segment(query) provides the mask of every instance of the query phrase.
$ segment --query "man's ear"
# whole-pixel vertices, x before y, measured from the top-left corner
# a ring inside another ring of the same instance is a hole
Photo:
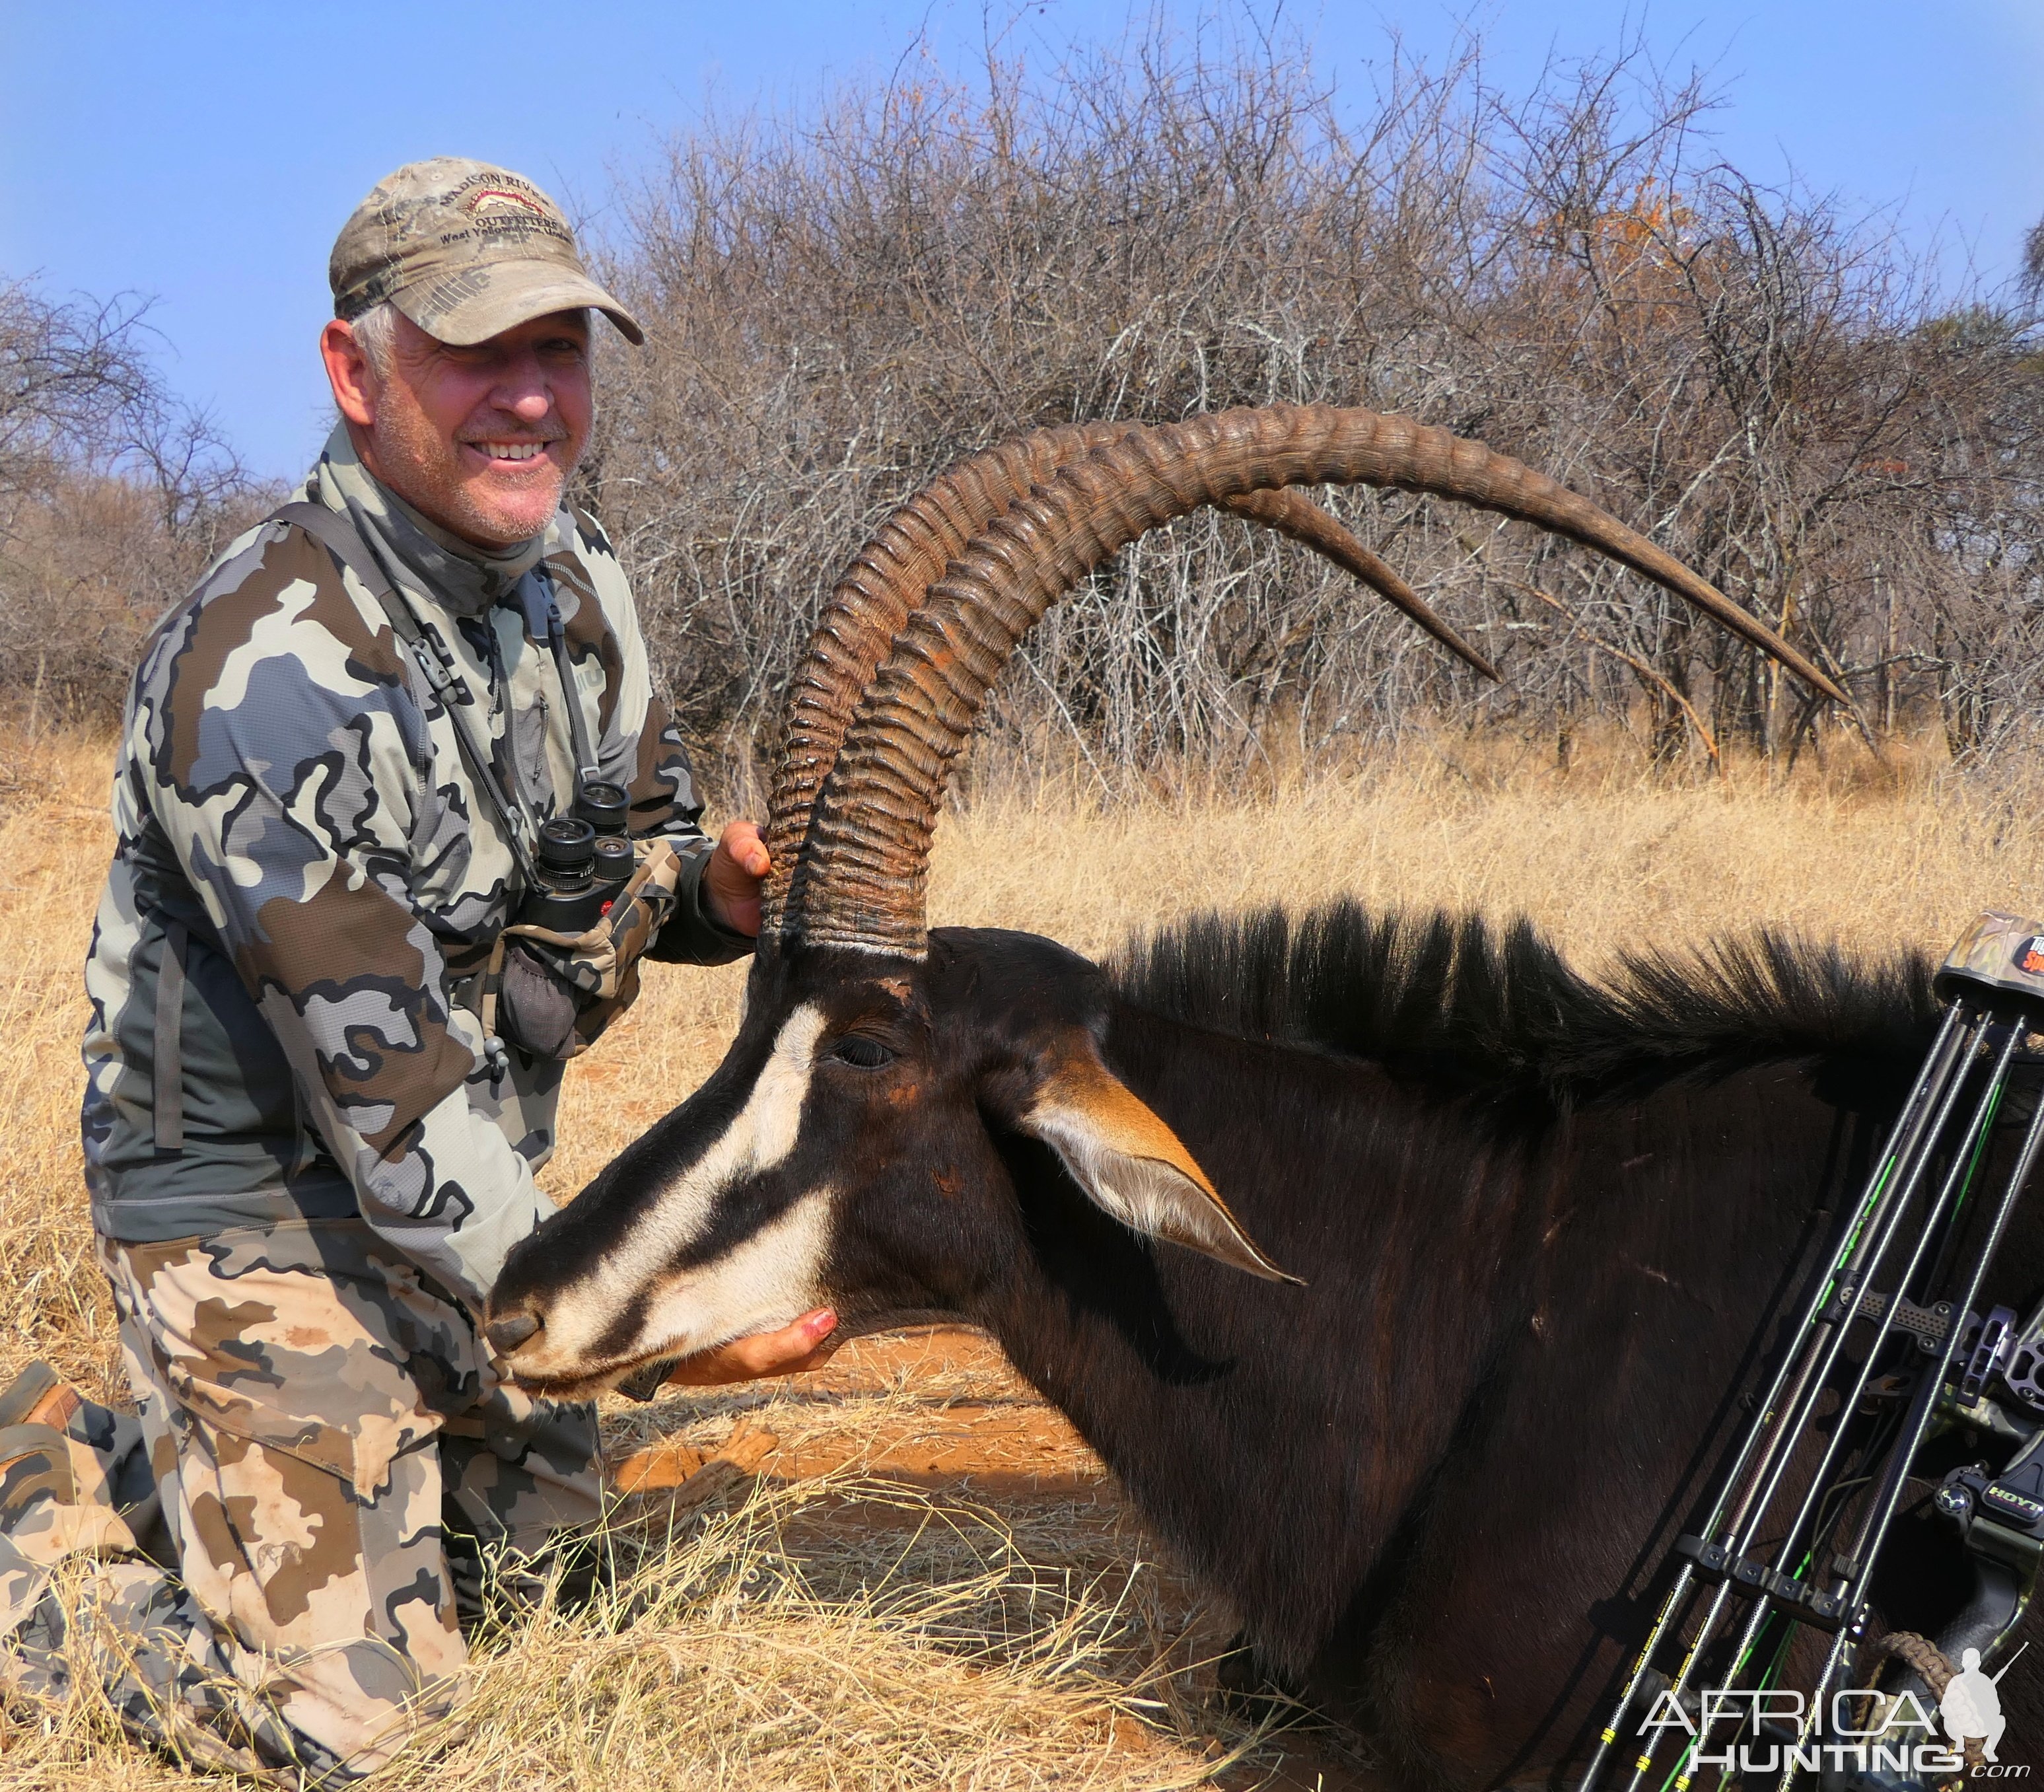
[[[373,428],[375,421],[375,384],[367,353],[355,338],[351,323],[332,318],[323,327],[320,340],[321,351],[336,406],[347,421],[359,429]]]
[[[1017,1121],[1018,1129],[1052,1145],[1073,1177],[1097,1206],[1135,1231],[1191,1248],[1230,1265],[1268,1279],[1300,1282],[1269,1259],[1235,1220],[1188,1149],[1168,1125],[1106,1067],[1089,1036],[1081,1033],[1039,1089],[1032,1103]]]

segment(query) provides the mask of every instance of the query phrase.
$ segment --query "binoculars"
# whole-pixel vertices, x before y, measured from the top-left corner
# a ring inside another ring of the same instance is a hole
[[[572,815],[550,819],[539,827],[534,867],[536,880],[521,906],[518,921],[564,934],[579,935],[597,925],[633,875],[637,858],[626,833],[628,793],[617,783],[594,780],[580,787]]]

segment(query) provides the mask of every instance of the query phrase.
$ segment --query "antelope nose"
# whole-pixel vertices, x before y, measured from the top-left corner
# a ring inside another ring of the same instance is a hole
[[[501,1353],[509,1356],[543,1329],[540,1318],[528,1313],[521,1313],[490,1321],[485,1328],[491,1344]]]

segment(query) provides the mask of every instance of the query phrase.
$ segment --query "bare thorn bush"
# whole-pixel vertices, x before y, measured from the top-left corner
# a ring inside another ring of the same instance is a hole
[[[0,277],[0,705],[27,717],[30,733],[49,721],[104,723],[117,715],[144,633],[155,618],[186,592],[213,555],[274,501],[275,491],[248,475],[208,416],[181,402],[170,390],[153,355],[145,303],[127,296],[106,303],[51,298],[28,282]]]
[[[2023,731],[2037,694],[2036,575],[2044,389],[2028,310],[1939,290],[1898,235],[1819,194],[1762,189],[1718,160],[1703,90],[1665,82],[1639,54],[1552,71],[1528,94],[1500,92],[1474,52],[1437,71],[1394,57],[1374,96],[1343,94],[1282,42],[1225,51],[1155,37],[1133,51],[1036,71],[994,59],[970,83],[924,63],[798,117],[753,113],[700,121],[624,194],[613,271],[651,331],[650,353],[612,355],[592,487],[634,573],[661,661],[692,733],[741,765],[771,748],[781,689],[823,594],[871,525],[949,462],[1015,431],[1082,418],[1170,419],[1228,405],[1320,401],[1407,411],[1520,456],[1628,519],[1836,671],[1876,729],[1941,729],[1956,756],[1981,756]],[[1748,746],[1780,761],[1806,748],[1819,718],[1750,651],[1640,582],[1516,525],[1392,493],[1341,497],[1336,507],[1504,667],[1511,688],[1489,691],[1339,575],[1229,520],[1193,517],[1124,556],[1039,630],[998,697],[993,725],[1014,745],[1058,740],[1114,780],[1162,766],[1241,764],[1273,746],[1320,755],[1450,711],[1567,744],[1587,721],[1630,727],[1662,762]]]

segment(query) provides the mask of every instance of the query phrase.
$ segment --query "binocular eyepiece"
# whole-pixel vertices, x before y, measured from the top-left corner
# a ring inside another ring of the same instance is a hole
[[[624,788],[611,782],[594,781],[582,786],[573,815],[550,819],[539,828],[535,869],[537,881],[521,906],[519,921],[564,933],[579,934],[594,926],[633,875],[636,856],[625,832],[628,798]]]

